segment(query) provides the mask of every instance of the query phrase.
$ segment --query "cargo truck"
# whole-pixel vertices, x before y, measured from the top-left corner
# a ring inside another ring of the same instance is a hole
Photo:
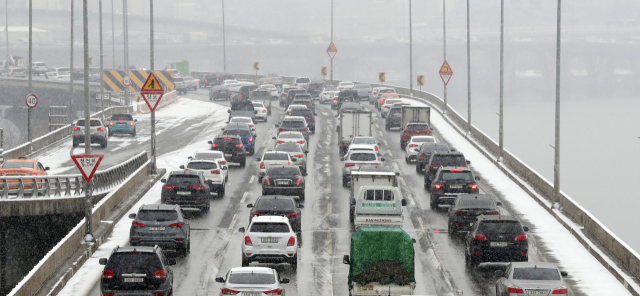
[[[400,141],[401,149],[405,149],[406,144],[410,140],[412,136],[421,135],[425,135],[432,136],[432,130],[430,124],[430,107],[424,106],[402,106],[402,114],[401,127],[403,130],[401,134]]]
[[[369,295],[388,295],[392,296],[409,295],[414,295],[416,286],[413,240],[407,233],[397,226],[362,226],[352,234],[351,240],[350,255],[344,255],[343,263],[349,265],[348,286],[350,296]]]
[[[181,60],[183,61],[176,62],[172,62],[168,64],[167,69],[173,69],[177,70],[180,75],[180,76],[184,77],[186,76],[190,76],[189,61],[185,60]],[[176,77],[175,73],[173,77]]]
[[[397,188],[398,183],[397,178],[399,173],[394,172],[392,168],[386,165],[362,165],[356,170],[351,171],[350,180],[347,184],[351,191],[350,196],[350,221],[357,225],[376,224],[385,224],[402,225],[402,210],[400,206],[396,201],[402,201],[402,196],[400,191],[391,191],[391,188]],[[375,221],[368,221],[365,219],[378,219],[381,214],[386,216],[384,223],[365,223]],[[373,201],[384,201],[378,204],[369,203]],[[384,190],[380,192],[375,192],[375,190]],[[386,211],[382,207],[388,207]],[[384,199],[386,193],[387,200]],[[390,210],[395,207],[395,210]]]
[[[338,143],[341,154],[345,154],[353,137],[371,137],[373,133],[371,125],[372,125],[372,115],[371,111],[349,110],[340,110],[339,117],[340,122],[338,130],[339,136]]]

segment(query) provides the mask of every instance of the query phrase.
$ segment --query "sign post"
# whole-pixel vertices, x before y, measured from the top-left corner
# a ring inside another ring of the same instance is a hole
[[[444,100],[443,113],[447,114],[447,106],[448,108],[447,101],[447,85],[453,73],[451,68],[447,61],[445,60],[438,74],[442,77],[441,78],[444,83]]]
[[[331,74],[330,77],[331,83],[333,83],[333,60],[334,58],[337,53],[337,49],[332,40],[331,42],[327,49],[327,54],[329,55],[330,59]]]
[[[30,94],[26,96],[26,105],[28,108],[27,118],[28,134],[28,140],[31,141],[31,109],[35,108],[37,106],[38,100],[36,95],[34,94]]]
[[[421,90],[421,88],[424,84],[424,75],[417,75],[417,84],[420,88],[420,92]]]
[[[71,155],[72,159],[78,168],[87,184],[85,191],[85,224],[86,222],[85,242],[93,242],[94,240],[92,233],[92,210],[93,206],[92,197],[91,181],[104,155],[96,154],[82,154],[78,155]]]
[[[156,169],[155,165],[156,163],[156,158],[155,147],[156,142],[155,125],[155,110],[164,94],[164,90],[161,85],[158,79],[152,71],[150,73],[142,88],[141,89],[140,93],[143,98],[148,106],[151,112],[151,156],[151,173],[155,175]]]

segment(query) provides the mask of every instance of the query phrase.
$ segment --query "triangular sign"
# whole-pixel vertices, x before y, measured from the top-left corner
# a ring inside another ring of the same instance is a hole
[[[71,155],[71,157],[82,174],[87,183],[90,183],[100,163],[104,156],[105,155],[95,154],[90,155],[84,154],[78,155]]]
[[[158,104],[163,96],[163,92],[141,92],[141,94],[148,106],[152,113],[153,112],[154,112]]]
[[[334,43],[332,41],[327,49],[327,52],[330,58],[331,59],[333,60],[337,52],[337,49]]]
[[[151,72],[148,77],[146,81],[141,89],[141,92],[148,91],[164,91],[161,84],[160,84],[158,79],[153,72]]]
[[[453,73],[451,68],[447,61],[445,60],[440,69],[439,73],[445,85],[447,85]]]

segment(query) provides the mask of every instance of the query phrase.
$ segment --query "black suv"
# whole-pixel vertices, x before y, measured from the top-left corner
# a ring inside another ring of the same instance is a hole
[[[448,211],[448,234],[453,235],[462,232],[468,232],[472,227],[479,215],[499,215],[500,213],[498,207],[503,204],[499,202],[495,202],[490,195],[482,194],[463,194],[458,197]]]
[[[526,231],[528,231],[528,227],[523,227],[519,221],[513,216],[501,215],[491,215],[487,216],[481,215],[477,220],[465,239],[465,261],[468,266],[474,267],[483,262],[524,262],[528,261],[528,248]]]
[[[392,128],[396,128],[401,127],[402,115],[402,106],[392,106],[385,120],[385,130],[389,131]]]
[[[101,281],[101,295],[119,295],[124,294],[147,295],[170,295],[173,293],[173,276],[172,271],[169,265],[176,265],[176,258],[165,258],[160,247],[121,247],[117,246],[112,252],[109,258],[100,258],[98,263],[105,266]]]
[[[323,91],[324,87],[324,83],[322,82],[312,82],[308,84],[307,90],[312,97],[318,97],[321,92]]]
[[[262,195],[275,195],[298,196],[300,202],[305,201],[305,185],[304,178],[298,166],[293,165],[277,166],[272,165],[266,169],[266,173],[262,180]]]
[[[458,195],[466,193],[471,194],[480,193],[476,181],[481,178],[474,176],[470,169],[466,168],[452,167],[440,167],[436,173],[430,188],[431,197],[430,198],[430,203],[431,209],[437,209],[439,205],[452,205]]]
[[[189,207],[197,208],[204,212],[208,212],[210,208],[210,191],[211,183],[206,181],[202,172],[200,171],[173,171],[169,174],[168,179],[161,179],[161,182],[166,184],[162,187],[161,196],[161,203],[172,205],[179,205],[184,208]]]
[[[305,207],[301,204],[296,206],[295,200],[291,197],[287,196],[268,195],[258,197],[255,204],[247,204],[247,208],[251,208],[249,215],[249,225],[251,222],[253,217],[266,215],[275,216],[285,216],[289,218],[290,225],[296,233],[300,233],[301,229],[301,209]]]
[[[420,147],[416,148],[409,148],[412,149],[418,149],[416,150],[418,153],[416,159],[416,172],[421,175],[426,166],[428,161],[433,153],[449,153],[455,150],[449,148],[448,144],[424,143]]]
[[[231,95],[231,91],[228,86],[220,85],[213,85],[209,93],[209,100],[212,101],[219,99],[226,100],[230,100]]]
[[[430,188],[432,180],[434,179],[437,171],[440,166],[455,167],[466,167],[471,161],[466,160],[464,156],[461,152],[444,153],[436,152],[437,153],[432,153],[430,158],[427,163],[424,169],[424,185],[425,189]]]
[[[302,89],[291,89],[287,92],[287,96],[286,101],[284,105],[284,107],[288,107],[289,106],[291,102],[297,94],[305,94],[306,92],[306,90]]]
[[[190,226],[187,220],[183,216],[179,205],[175,205],[155,204],[153,205],[144,205],[139,209],[137,214],[133,213],[129,215],[129,219],[134,219],[130,229],[130,246],[161,246],[165,251],[168,249],[174,250],[186,257],[190,249]]]
[[[218,135],[212,141],[208,141],[209,144],[211,144],[211,149],[223,152],[226,159],[229,162],[239,163],[240,167],[244,167],[246,163],[246,157],[247,153],[243,144],[241,137],[237,135]]]
[[[315,105],[311,96],[312,95],[306,94],[296,94],[292,101],[290,101],[290,105],[304,105],[306,106],[313,111],[315,111]]]
[[[315,133],[315,120],[314,116],[318,115],[310,109],[292,109],[290,115],[293,116],[300,116],[304,117],[311,133]]]
[[[200,88],[211,86],[216,84],[217,76],[218,75],[210,73],[208,74],[204,74],[200,77],[199,82],[198,84]]]

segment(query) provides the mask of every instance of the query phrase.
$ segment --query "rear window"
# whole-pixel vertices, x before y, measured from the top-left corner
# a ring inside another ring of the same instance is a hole
[[[166,184],[172,186],[177,186],[192,185],[197,186],[201,185],[200,183],[200,179],[198,175],[171,175],[168,180]]]
[[[261,285],[272,284],[276,283],[274,274],[256,273],[230,273],[228,281],[231,284],[256,284]]]
[[[305,127],[305,125],[303,121],[297,121],[299,120],[294,121],[293,120],[289,121],[283,121],[282,123],[282,127],[289,128],[300,128]]]
[[[275,149],[275,151],[288,152],[302,152],[302,151],[301,147],[297,144],[293,145],[278,145]]]
[[[46,66],[46,64],[41,62],[39,63],[34,63],[36,67],[37,66]]]
[[[437,155],[437,154],[433,156],[432,164],[443,166],[453,166],[466,165],[466,161],[463,155]]]
[[[513,272],[513,279],[524,280],[546,280],[557,281],[561,279],[559,272],[555,269],[549,268],[538,268],[529,267],[525,268],[515,268]]]
[[[111,120],[114,121],[122,120],[127,121],[133,121],[133,119],[132,115],[124,114],[114,114],[116,115],[112,115]]]
[[[505,221],[489,220],[484,220],[478,227],[478,232],[485,235],[491,236],[503,234],[510,234],[515,235],[522,234],[523,230],[519,222],[510,220]]]
[[[181,82],[185,80],[184,78],[174,78],[174,81],[179,82]]]
[[[375,154],[369,153],[352,153],[349,159],[353,161],[373,161],[377,160],[377,158]]]
[[[277,233],[286,233],[290,232],[289,226],[285,223],[274,223],[256,222],[251,225],[251,227],[250,232]]]
[[[294,116],[313,116],[313,114],[311,110],[305,110],[295,109],[291,111],[291,115]]]
[[[392,89],[381,89],[383,90],[379,90],[378,93],[382,94],[383,93],[393,93],[396,91]]]
[[[401,100],[391,99],[387,99],[384,104],[387,105],[392,105],[396,103],[402,103],[402,101]]]
[[[204,152],[199,152],[195,154],[195,158],[206,159],[213,159],[222,158],[222,153]]]
[[[299,175],[299,169],[296,167],[277,167],[275,168],[269,168],[268,170],[268,174],[272,176],[295,176]]]
[[[144,270],[149,271],[146,273],[151,273],[154,271],[162,269],[161,259],[155,253],[139,252],[132,252],[128,253],[122,252],[112,253],[104,269],[116,271],[119,273],[129,273],[133,272],[140,273],[140,270]]]
[[[248,123],[248,124],[252,123],[252,120],[249,118],[233,117],[230,122],[231,123]]]
[[[97,120],[90,120],[90,126],[102,126],[101,122]],[[85,120],[83,119],[81,119],[77,121],[76,125],[79,126],[84,126],[85,124]]]
[[[408,124],[407,127],[407,129],[414,130],[425,130],[429,129],[429,126],[426,124]]]
[[[2,167],[4,169],[19,168],[23,168],[30,169],[34,168],[34,166],[33,162],[15,161],[17,162],[5,162]]]
[[[435,141],[436,140],[432,137],[414,137],[410,140],[413,142],[425,143],[427,142],[434,143]]]
[[[299,100],[306,101],[310,101],[311,99],[311,95],[305,94],[298,94],[295,96],[295,100],[297,101]]]
[[[308,83],[311,81],[307,78],[300,78],[296,79],[295,83]]]
[[[217,138],[214,140],[215,144],[222,145],[226,142],[233,145],[240,144],[241,142],[241,140],[237,138],[225,137],[224,138],[220,137],[221,138]]]
[[[354,88],[359,89],[371,89],[371,86],[370,85],[362,84],[356,84],[354,87]]]
[[[216,169],[218,168],[216,163],[212,162],[190,162],[187,164],[187,168],[189,169],[200,170],[211,170]]]
[[[178,219],[178,213],[173,210],[143,210],[138,213],[136,219],[144,221],[156,221],[160,222],[165,221],[173,221]]]
[[[227,133],[225,134],[230,135],[238,135],[242,137],[251,137],[251,132],[246,130],[229,130],[225,132]]]
[[[403,108],[401,108],[393,107],[395,108],[391,108],[389,112],[391,114],[401,113],[402,109]]]
[[[303,137],[303,135],[298,133],[287,133],[286,134],[282,134],[278,137],[280,138],[289,139],[302,139]]]
[[[261,199],[256,203],[255,208],[257,210],[271,210],[275,209],[288,210],[294,211],[294,205],[292,200],[284,199],[274,199],[269,198],[265,199]]]
[[[394,201],[394,192],[390,190],[366,190],[364,194],[364,199],[367,200],[390,201]]]
[[[266,153],[263,158],[263,160],[287,160],[289,159],[288,154],[284,153]]]
[[[464,180],[469,181],[473,181],[472,175],[471,172],[466,171],[468,172],[462,171],[464,172],[456,172],[445,171],[441,172],[440,180],[447,181]]]
[[[264,107],[264,104],[262,103],[255,103],[254,101],[253,106],[256,107]]]
[[[354,138],[352,143],[355,144],[376,144],[375,140],[372,138]]]
[[[460,208],[474,208],[491,209],[495,208],[495,204],[492,200],[486,199],[464,198],[459,200],[457,204],[459,209]]]

